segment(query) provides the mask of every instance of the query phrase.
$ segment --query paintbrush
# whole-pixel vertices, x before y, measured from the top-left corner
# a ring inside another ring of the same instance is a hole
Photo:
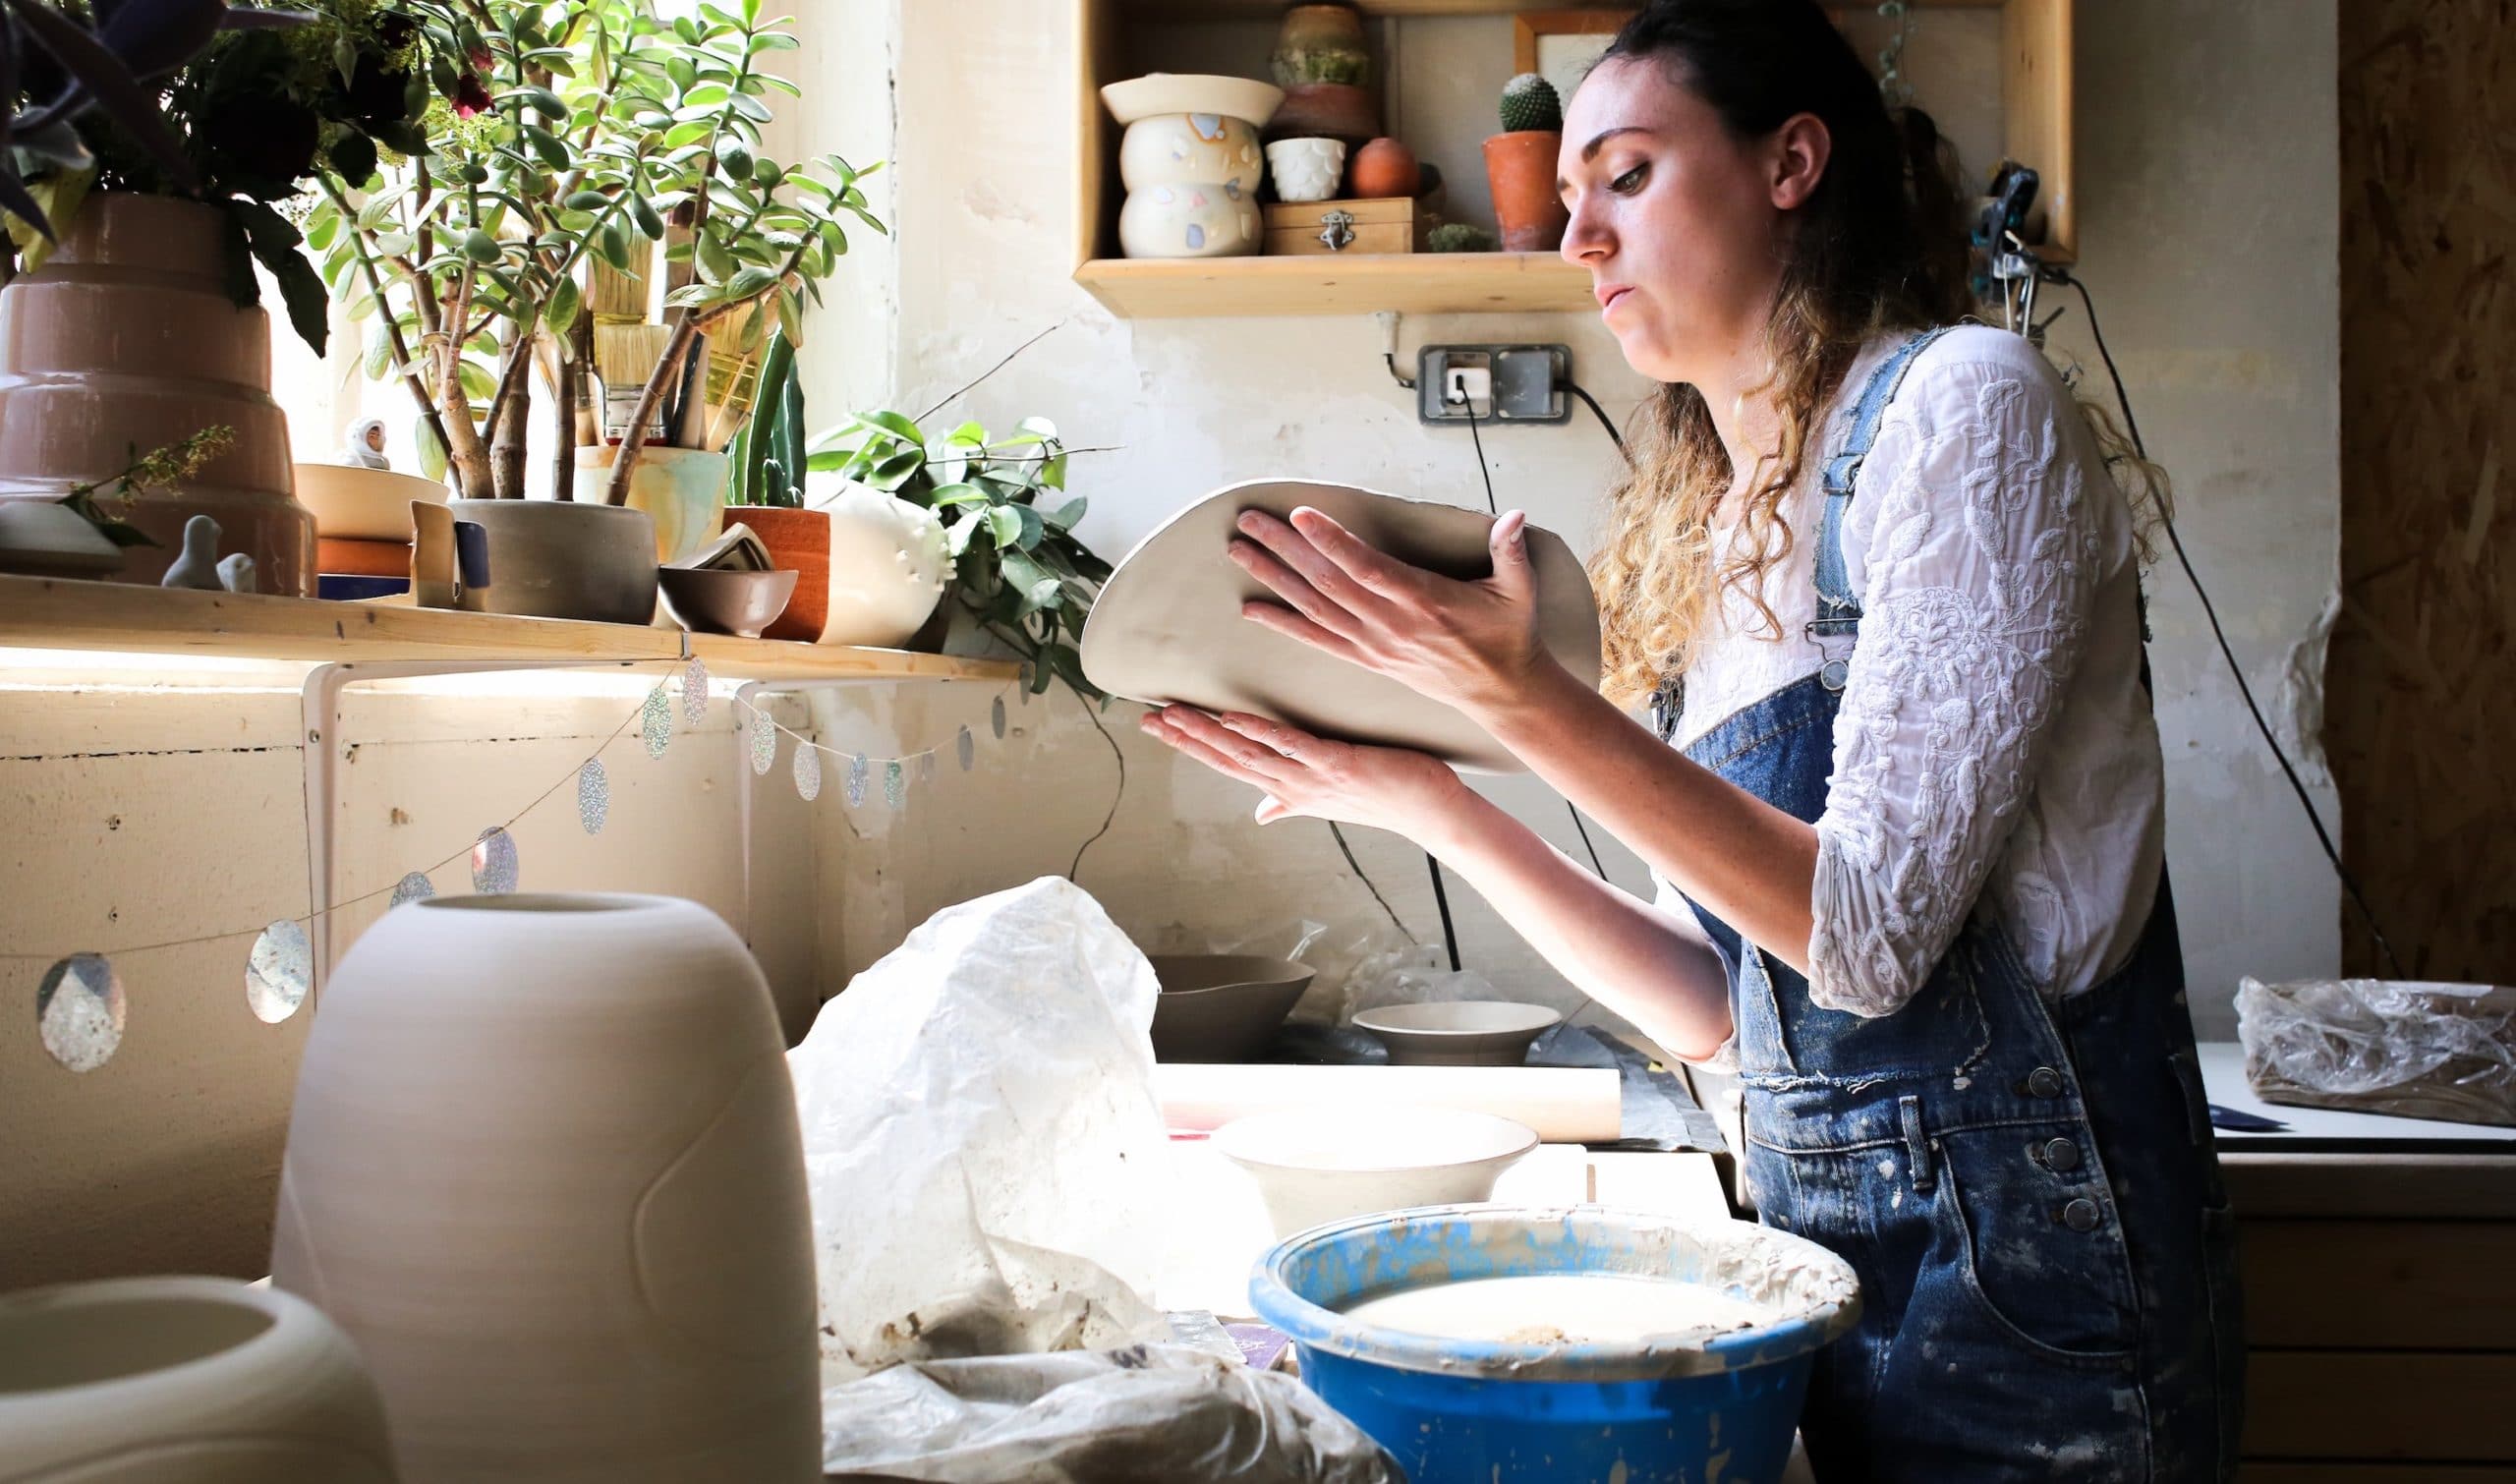
[[[601,259],[593,260],[589,277],[589,305],[598,321],[625,322],[646,320],[649,311],[654,243],[641,235],[630,238],[627,267],[617,269]]]
[[[670,443],[677,447],[698,448],[704,446],[708,427],[707,388],[711,334],[695,334],[683,357],[672,416],[668,422]]]
[[[673,332],[668,326],[646,323],[598,323],[594,326],[596,370],[603,385],[602,436],[608,442],[623,442],[644,390],[667,351]],[[662,414],[667,402],[659,401],[657,413],[648,424],[646,437],[658,442],[666,435],[667,426]]]

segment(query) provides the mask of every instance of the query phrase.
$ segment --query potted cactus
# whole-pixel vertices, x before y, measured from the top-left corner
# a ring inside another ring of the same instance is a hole
[[[1557,163],[1562,141],[1561,102],[1553,86],[1537,73],[1524,73],[1512,79],[1501,95],[1500,116],[1504,132],[1485,140],[1484,154],[1504,250],[1514,252],[1553,252],[1559,248],[1570,218],[1557,192]]]

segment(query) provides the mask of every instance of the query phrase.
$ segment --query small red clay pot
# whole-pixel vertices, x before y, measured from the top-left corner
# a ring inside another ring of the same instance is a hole
[[[1372,140],[1349,161],[1347,189],[1358,199],[1411,198],[1417,194],[1421,174],[1415,154],[1400,141],[1386,137]]]
[[[724,508],[723,525],[746,524],[769,548],[774,569],[792,569],[799,574],[791,599],[777,618],[763,631],[762,638],[818,643],[827,624],[829,591],[830,525],[827,512],[797,508],[736,505]]]
[[[1570,216],[1556,189],[1557,165],[1562,140],[1560,131],[1514,131],[1487,138],[1483,145],[1491,191],[1505,252],[1552,252],[1560,249]]]

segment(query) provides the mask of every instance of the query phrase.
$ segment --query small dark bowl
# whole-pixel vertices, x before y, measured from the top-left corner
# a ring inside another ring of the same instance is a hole
[[[793,570],[752,571],[707,570],[665,567],[658,573],[664,607],[677,622],[691,632],[757,638],[783,611],[793,595],[800,574]]]
[[[1153,955],[1151,961],[1162,987],[1150,1032],[1158,1060],[1168,1062],[1224,1063],[1249,1061],[1262,1055],[1316,974],[1313,968],[1296,962],[1254,955]]]

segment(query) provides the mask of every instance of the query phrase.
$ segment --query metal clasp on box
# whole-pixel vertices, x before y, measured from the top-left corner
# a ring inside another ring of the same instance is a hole
[[[1354,241],[1353,227],[1356,220],[1351,213],[1341,208],[1330,212],[1322,218],[1323,228],[1317,239],[1332,252],[1342,251]]]

